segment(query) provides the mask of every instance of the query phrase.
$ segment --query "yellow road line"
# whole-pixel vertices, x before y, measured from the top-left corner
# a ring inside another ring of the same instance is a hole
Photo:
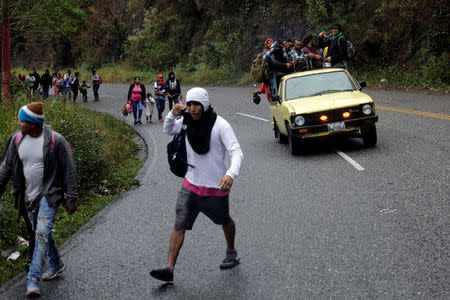
[[[406,113],[419,115],[437,118],[448,120],[450,120],[450,115],[446,115],[433,113],[420,111],[405,109],[401,109],[392,107],[380,106],[376,106],[376,110],[377,109],[392,111],[401,112]]]

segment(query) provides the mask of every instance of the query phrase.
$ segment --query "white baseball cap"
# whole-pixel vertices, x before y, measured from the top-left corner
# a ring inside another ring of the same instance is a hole
[[[208,110],[210,106],[209,98],[208,93],[204,88],[196,87],[194,87],[187,92],[186,97],[186,103],[193,102],[193,101],[198,102],[203,106],[204,111]]]

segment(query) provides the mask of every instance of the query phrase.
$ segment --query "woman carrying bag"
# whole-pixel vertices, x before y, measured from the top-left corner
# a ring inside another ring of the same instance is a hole
[[[134,83],[131,84],[129,88],[128,95],[127,99],[131,101],[131,103],[133,110],[134,121],[134,125],[138,124],[142,124],[141,119],[143,108],[143,100],[145,99],[146,95],[145,85],[141,84],[141,80],[139,76],[134,77]]]

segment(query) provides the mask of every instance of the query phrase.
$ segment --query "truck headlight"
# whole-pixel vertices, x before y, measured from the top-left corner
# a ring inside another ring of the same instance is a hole
[[[372,112],[372,106],[369,104],[365,104],[364,106],[363,104],[362,111],[365,115],[370,115]]]
[[[296,116],[294,120],[296,125],[299,126],[301,126],[305,124],[305,118],[302,116]]]

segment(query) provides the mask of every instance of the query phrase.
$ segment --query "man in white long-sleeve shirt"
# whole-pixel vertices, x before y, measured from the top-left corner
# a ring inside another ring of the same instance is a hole
[[[186,145],[188,168],[177,201],[175,226],[171,236],[170,242],[167,268],[150,271],[151,276],[157,279],[168,282],[173,281],[173,272],[178,255],[184,240],[185,230],[191,230],[198,214],[202,212],[216,224],[222,225],[227,244],[226,256],[219,268],[223,269],[234,268],[239,262],[234,244],[235,232],[235,224],[229,214],[229,194],[234,180],[238,174],[243,160],[243,153],[230,125],[226,120],[216,114],[210,105],[208,93],[205,89],[196,87],[188,91],[186,97],[186,106],[182,104],[176,104],[166,118],[164,124],[164,132],[170,135],[180,134],[182,125],[186,125]],[[231,163],[227,168],[226,155],[227,151],[231,158]]]

